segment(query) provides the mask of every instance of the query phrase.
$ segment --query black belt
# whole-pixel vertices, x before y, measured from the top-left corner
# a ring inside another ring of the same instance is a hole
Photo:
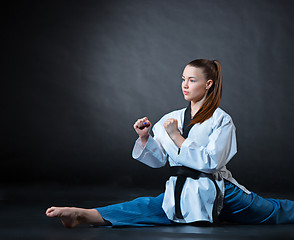
[[[201,177],[205,177],[208,178],[213,181],[214,184],[217,192],[213,207],[213,220],[215,223],[219,221],[217,217],[219,212],[222,206],[222,193],[217,184],[215,179],[212,174],[206,173],[186,167],[182,166],[173,166],[175,167],[170,167],[170,175],[173,176],[177,176],[176,184],[174,193],[175,199],[175,214],[178,219],[183,219],[183,218],[180,206],[180,200],[182,189],[187,177],[189,177],[197,180]]]

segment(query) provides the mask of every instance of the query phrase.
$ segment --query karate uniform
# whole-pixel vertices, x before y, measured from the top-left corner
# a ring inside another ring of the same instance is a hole
[[[165,115],[154,125],[153,129],[154,137],[149,136],[146,146],[143,148],[140,140],[138,139],[135,144],[132,156],[136,159],[151,167],[156,168],[164,166],[168,160],[170,166],[184,166],[204,172],[209,173],[213,173],[217,180],[217,184],[224,195],[224,178],[234,183],[248,193],[251,193],[242,186],[237,183],[225,166],[237,152],[235,127],[230,116],[219,108],[214,111],[213,116],[201,124],[195,124],[191,129],[186,139],[183,143],[180,150],[174,142],[169,137],[163,125],[167,119],[172,118],[178,120],[178,130],[182,133],[185,109],[177,110]],[[212,181],[207,178],[199,178],[197,181],[191,178],[187,178],[181,194],[181,208],[184,219],[178,219],[175,217],[174,198],[174,193],[176,177],[172,176],[166,183],[165,193],[162,207],[170,220],[181,223],[188,223],[198,221],[208,221],[213,222],[212,211],[213,205],[216,195],[216,190]]]
[[[235,127],[230,116],[221,109],[217,108],[211,118],[202,123],[195,124],[190,130],[188,136],[183,143],[180,149],[177,146],[169,137],[163,125],[166,120],[170,118],[177,119],[179,132],[183,134],[183,127],[186,107],[164,115],[153,127],[153,131],[154,137],[150,136],[144,148],[139,138],[135,143],[132,154],[133,158],[153,168],[159,168],[164,166],[168,162],[171,167],[178,166],[183,166],[213,175],[222,194],[224,206],[219,218],[224,221],[232,221],[242,223],[285,223],[294,222],[294,201],[282,200],[287,201],[284,205],[290,215],[281,218],[281,200],[266,200],[251,192],[237,182],[232,176],[226,165],[237,152],[236,136]],[[186,180],[181,193],[180,204],[183,218],[177,218],[175,214],[175,201],[174,192],[177,176],[171,176],[166,183],[165,192],[157,197],[148,197],[138,198],[132,201],[108,206],[101,208],[97,208],[103,218],[111,222],[113,226],[144,226],[181,223],[190,223],[200,221],[214,222],[212,214],[214,201],[216,197],[216,189],[213,182],[208,178],[202,177],[196,180],[188,177]],[[273,220],[275,213],[278,217],[279,221]]]

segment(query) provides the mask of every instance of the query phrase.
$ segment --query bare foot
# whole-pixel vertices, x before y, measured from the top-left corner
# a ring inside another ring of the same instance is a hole
[[[52,207],[48,209],[47,208],[46,215],[49,217],[56,217],[60,218],[61,221],[65,227],[69,228],[73,228],[77,226],[79,224],[83,223],[83,219],[81,212],[83,209],[76,208],[70,207]]]
[[[70,207],[52,207],[47,209],[46,214],[49,217],[55,217],[60,218],[61,221],[65,227],[69,228],[73,228],[80,224],[90,224],[99,226],[106,225],[111,225],[111,223],[103,219],[99,212],[95,209],[89,209]]]

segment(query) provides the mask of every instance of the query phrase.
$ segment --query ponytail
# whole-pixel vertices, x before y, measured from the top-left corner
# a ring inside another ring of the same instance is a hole
[[[213,82],[212,86],[210,87],[208,91],[207,96],[203,104],[198,111],[193,117],[191,121],[190,125],[193,125],[197,123],[202,123],[211,117],[216,109],[219,107],[222,95],[222,68],[220,62],[217,60],[213,60],[200,59],[190,62],[188,65],[193,67],[202,68],[203,72],[206,77],[206,81],[207,80],[211,79]]]

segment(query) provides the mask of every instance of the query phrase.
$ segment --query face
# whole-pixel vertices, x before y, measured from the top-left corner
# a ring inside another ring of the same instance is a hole
[[[194,67],[187,65],[184,70],[183,73],[182,80],[183,78],[182,85],[182,89],[184,96],[185,99],[194,103],[199,102],[205,99],[208,90],[211,86],[212,84],[212,80],[206,80],[202,70],[201,68]]]

